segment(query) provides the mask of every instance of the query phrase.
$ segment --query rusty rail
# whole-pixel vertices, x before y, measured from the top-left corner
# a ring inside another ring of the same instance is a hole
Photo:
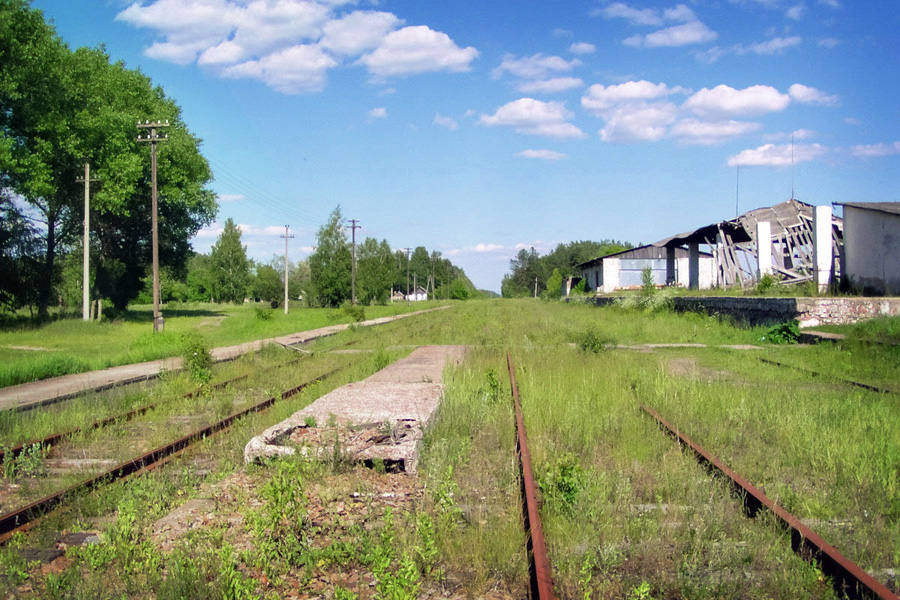
[[[516,443],[516,453],[518,461],[520,476],[523,507],[523,522],[526,535],[526,549],[529,561],[530,589],[530,600],[555,600],[552,575],[537,503],[536,487],[531,466],[531,460],[515,373],[515,369],[509,352],[507,352],[507,362],[515,413]]]
[[[814,376],[821,376],[828,377],[844,384],[857,387],[878,393],[885,393],[898,394],[900,391],[887,388],[883,388],[843,378],[828,374],[826,374],[802,367],[796,366],[766,358],[758,357],[761,362],[775,366],[788,368]]]
[[[6,543],[15,532],[28,530],[41,517],[64,502],[66,498],[78,493],[94,489],[102,485],[152,468],[175,453],[181,452],[193,444],[213,434],[230,427],[232,423],[251,413],[262,411],[278,401],[292,397],[307,387],[329,377],[345,367],[339,367],[315,378],[236,413],[138,457],[120,464],[107,471],[11,512],[0,516],[0,544]]]
[[[790,531],[792,549],[805,559],[815,561],[823,572],[832,578],[833,585],[838,594],[853,599],[867,599],[898,600],[898,596],[835,549],[793,515],[776,504],[761,491],[724,464],[718,457],[714,456],[681,432],[651,408],[641,403],[641,408],[658,422],[670,435],[689,448],[696,456],[699,462],[711,471],[725,476],[733,490],[742,498],[747,514],[753,518],[763,507],[774,514],[781,526]]]

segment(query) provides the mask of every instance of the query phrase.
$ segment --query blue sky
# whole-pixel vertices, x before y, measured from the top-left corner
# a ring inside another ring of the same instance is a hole
[[[894,0],[701,0],[680,2],[547,0],[465,0],[454,2],[379,0],[33,0],[71,47],[104,44],[112,57],[146,73],[181,105],[187,125],[200,137],[216,178],[211,186],[220,196],[219,221],[193,239],[197,251],[208,251],[229,216],[241,225],[250,256],[264,261],[283,251],[284,224],[292,226],[291,258],[304,257],[313,249],[316,231],[336,206],[363,226],[357,235],[387,239],[393,248],[427,246],[462,266],[478,288],[497,290],[517,250],[534,246],[542,254],[564,241],[611,238],[644,244],[745,211],[795,197],[813,204],[852,201],[897,201],[900,176],[900,5]]]

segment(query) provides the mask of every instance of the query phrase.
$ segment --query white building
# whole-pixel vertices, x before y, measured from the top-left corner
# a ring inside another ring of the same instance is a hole
[[[867,293],[883,295],[900,295],[900,202],[882,203],[843,203],[844,247],[843,276],[851,288]]]
[[[582,278],[586,281],[585,290],[589,292],[611,293],[617,290],[637,289],[642,286],[643,269],[650,268],[654,283],[659,286],[671,284],[688,288],[689,265],[690,257],[688,249],[674,248],[674,273],[669,273],[667,266],[667,248],[648,245],[597,258],[578,265]],[[700,289],[709,289],[715,281],[715,272],[712,255],[704,252],[698,253],[699,285]]]

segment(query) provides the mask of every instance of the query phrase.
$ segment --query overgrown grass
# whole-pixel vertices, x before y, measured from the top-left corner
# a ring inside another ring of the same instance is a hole
[[[52,321],[40,327],[19,327],[0,332],[0,387],[71,373],[160,359],[179,355],[183,335],[201,334],[211,348],[231,345],[339,324],[356,322],[355,316],[339,309],[295,309],[288,315],[266,309],[271,318],[259,319],[253,305],[226,305],[198,304],[180,306],[178,310],[162,310],[166,320],[164,332],[153,333],[150,308],[138,306],[117,320],[95,323],[72,319]],[[372,319],[439,306],[438,302],[421,302],[411,304],[399,303],[387,306],[367,307],[367,316]]]

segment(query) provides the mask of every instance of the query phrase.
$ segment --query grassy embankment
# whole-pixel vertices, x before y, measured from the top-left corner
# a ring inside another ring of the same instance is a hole
[[[198,304],[180,306],[178,310],[163,310],[166,320],[164,333],[152,332],[151,310],[147,307],[139,307],[114,320],[95,323],[72,319],[54,321],[38,327],[16,327],[0,332],[0,387],[67,374],[159,359],[179,355],[182,335],[193,333],[201,335],[210,347],[226,346],[354,321],[354,317],[344,310],[295,308],[288,314],[259,305],[233,305]],[[401,303],[384,306],[364,307],[367,320],[438,306],[438,302],[410,303]]]

